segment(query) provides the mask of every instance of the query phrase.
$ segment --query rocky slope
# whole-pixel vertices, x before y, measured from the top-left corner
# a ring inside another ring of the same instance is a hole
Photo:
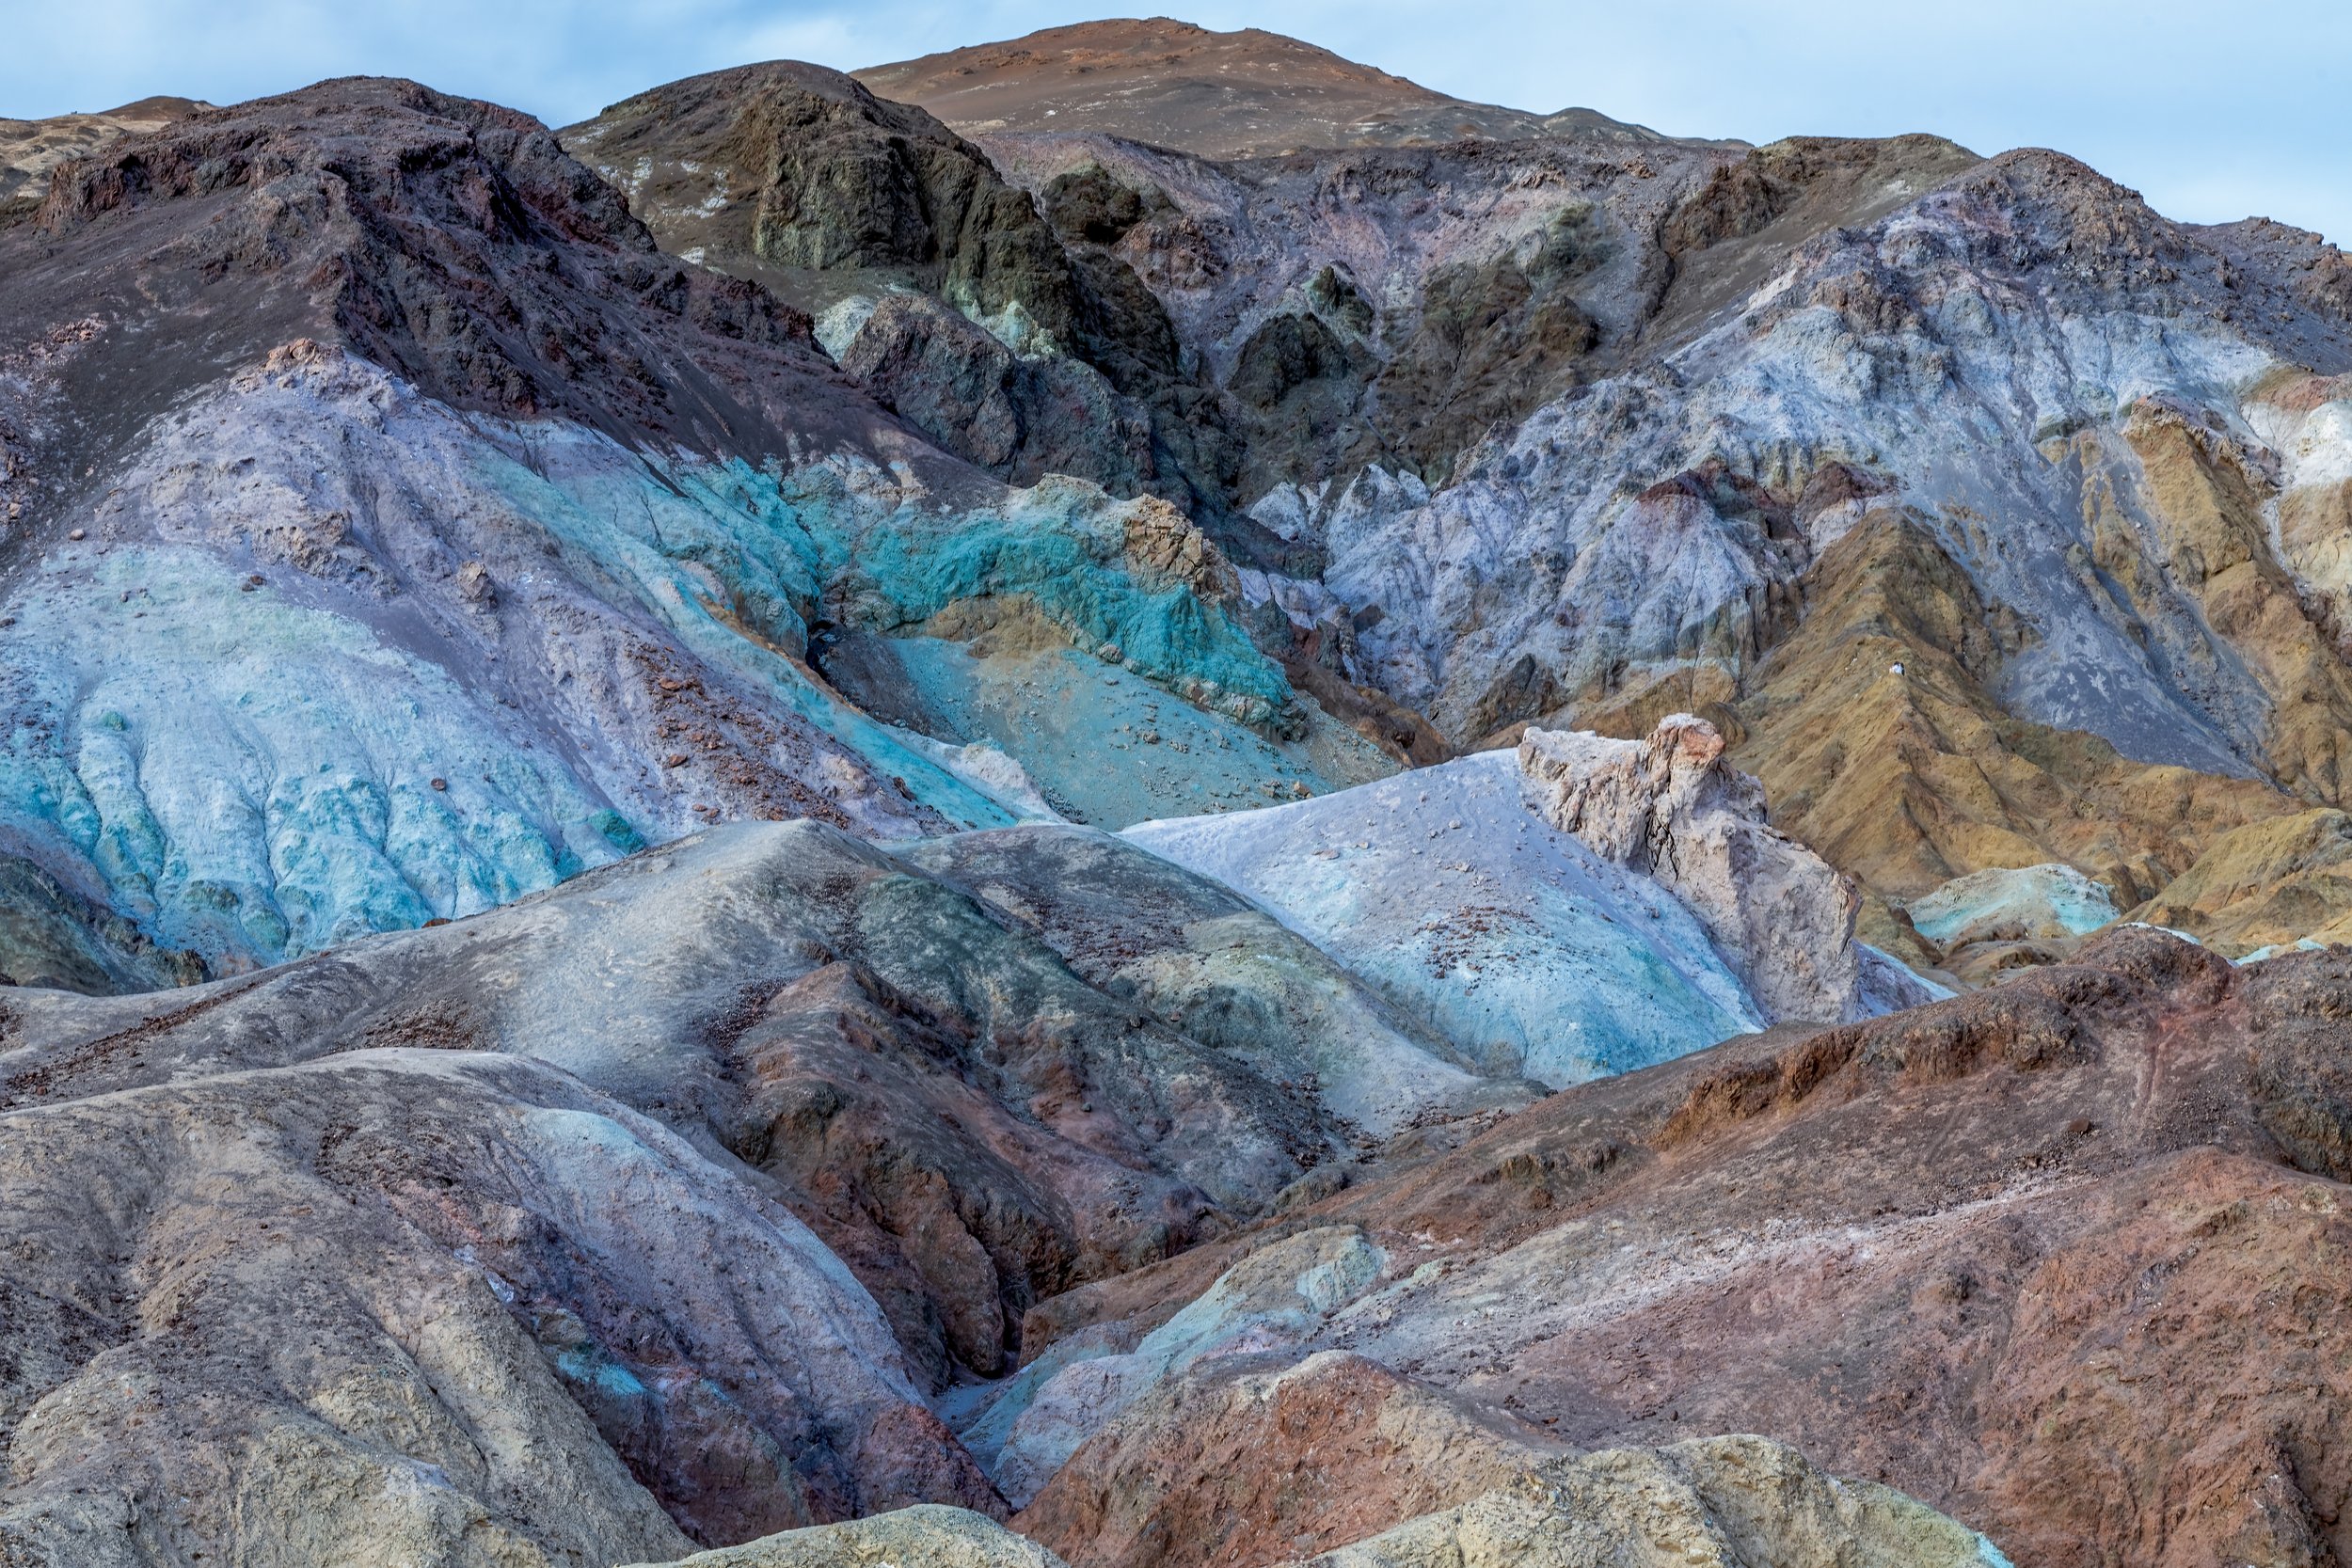
[[[2240,971],[2172,937],[2130,930],[2003,987],[1876,1022],[1756,1037],[1559,1094],[1445,1157],[1344,1191],[1278,1225],[1048,1305],[1032,1329],[1077,1357],[1168,1336],[1254,1273],[1280,1273],[1336,1236],[1374,1263],[1295,1310],[1280,1335],[1236,1338],[1222,1364],[1172,1369],[1096,1426],[1015,1522],[1079,1560],[1150,1562],[1220,1512],[1247,1449],[1295,1453],[1329,1485],[1287,1487],[1266,1505],[1304,1530],[1379,1496],[1400,1515],[1444,1502],[1433,1481],[1472,1490],[1507,1445],[1668,1444],[1684,1432],[1772,1432],[1834,1471],[1890,1483],[1983,1529],[2020,1563],[2329,1561],[2344,1551],[2344,1383],[2331,1338],[2341,1319],[2344,960],[2341,952],[2289,955]],[[1032,1408],[1073,1404],[1089,1363],[1073,1359],[1034,1395]]]
[[[1761,150],[1599,139],[1519,124],[1467,139],[1312,129],[1275,148],[1232,135],[1311,100],[1275,87],[1295,76],[1371,94],[1406,89],[1262,39],[1155,24],[1101,24],[863,74],[866,87],[914,96],[979,138],[977,150],[928,119],[904,133],[993,169],[1036,199],[1007,232],[1033,273],[1151,325],[1158,398],[1205,436],[1142,472],[1099,414],[1091,444],[1047,437],[1079,470],[1177,497],[1247,566],[1244,589],[1295,684],[1416,763],[1539,721],[1635,736],[1677,708],[1708,713],[1781,802],[1782,823],[1866,883],[1869,931],[1915,960],[1983,974],[2019,950],[1963,958],[1909,942],[1899,906],[1972,871],[2065,863],[2103,882],[2119,910],[2141,905],[2230,829],[2337,800],[2333,760],[2350,720],[2335,641],[2333,534],[2346,479],[2337,376],[2352,364],[2352,273],[2333,247],[2272,223],[2190,230],[2055,153],[2019,152],[1990,163],[1935,137],[1790,141]],[[1099,343],[1005,325],[947,261],[876,292],[845,294],[829,347],[873,390],[1017,472],[1036,379],[1112,366]],[[723,174],[682,127],[769,149],[770,168],[848,167],[750,107],[770,91],[737,74],[664,88],[567,134],[574,146],[644,146],[649,165],[596,152],[673,251],[765,210],[768,175]],[[869,145],[898,111],[838,81],[811,86]]]
[[[989,1447],[995,1481],[933,1410],[1037,1386],[1049,1360],[1005,1383],[1037,1308],[1329,1192],[1318,1168],[1450,1148],[1529,1098],[1516,1084],[1483,1082],[1401,1026],[1360,983],[1230,892],[1091,831],[1039,826],[933,839],[897,858],[822,823],[746,824],[688,838],[464,923],[375,937],[253,975],[119,999],[22,988],[0,1001],[0,1161],[8,1343],[0,1367],[0,1544],[11,1562],[621,1561],[930,1502],[1000,1513],[1052,1474],[1051,1398],[1021,1401],[1027,1424]],[[1314,1328],[1317,1313],[1280,1307],[1302,1265],[1286,1254],[1130,1357],[1136,1398],[1168,1374]],[[1381,1259],[1349,1231],[1306,1265],[1313,1305],[1359,1294]],[[757,1547],[749,1560],[868,1561],[856,1531]],[[1611,1461],[1526,1481],[1631,1501],[1649,1483],[1614,1477]],[[1725,1488],[1699,1486],[1676,1531],[1709,1541]],[[1743,1481],[1728,1496],[1770,1513],[1788,1488]],[[1874,1539],[1872,1519],[1839,1517],[1827,1539]],[[1525,1528],[1557,1529],[1520,1485]]]
[[[365,931],[471,912],[722,816],[816,817],[883,836],[1009,821],[1048,809],[998,747],[1039,754],[1068,815],[1136,817],[1358,780],[1392,767],[1376,749],[1297,698],[1279,663],[1253,645],[1234,575],[1181,513],[1063,479],[1012,491],[928,444],[840,377],[796,312],[758,288],[664,258],[613,193],[522,117],[397,83],[352,82],[189,118],[62,169],[38,215],[0,231],[1,324],[18,346],[0,357],[0,441],[7,442],[0,621],[11,727],[0,753],[0,845],[73,895],[221,970],[272,961]],[[1189,752],[1239,752],[1222,774],[1179,772],[1148,789],[1090,795],[1074,781],[1095,736],[1026,735],[1002,712],[1004,689],[1036,673],[951,657],[984,626],[1024,627],[1023,657],[1094,691],[1103,726],[1143,725],[1164,702],[1190,716]],[[946,656],[912,683],[931,736],[899,732],[847,700],[812,667],[820,630],[834,642],[911,631]]]
[[[1534,731],[1519,752],[1486,752],[1314,800],[1241,815],[1144,822],[1123,835],[1158,855],[1240,890],[1484,1068],[1556,1086],[1666,1059],[1773,1021],[1837,1021],[1928,1001],[1935,991],[1886,957],[1854,942],[1854,894],[1820,858],[1768,828],[1756,782],[1722,764],[1722,738],[1702,721],[1677,717],[1644,744]]]

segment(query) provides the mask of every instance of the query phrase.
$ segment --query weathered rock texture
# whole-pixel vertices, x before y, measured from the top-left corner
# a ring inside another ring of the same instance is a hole
[[[1518,1419],[1576,1449],[1669,1443],[1690,1432],[1769,1432],[1833,1472],[1886,1482],[1982,1530],[2021,1563],[2325,1561],[2347,1549],[2344,1423],[2352,1394],[2330,1346],[2344,1312],[2344,1041],[2352,964],[2340,951],[2290,954],[2242,970],[2162,932],[2129,928],[1995,989],[1867,1023],[1767,1035],[1565,1092],[1419,1168],[1349,1187],[1281,1227],[1356,1224],[1390,1259],[1380,1276],[1287,1354],[1344,1351]],[[1245,1236],[1051,1305],[1037,1323],[1078,1346],[1155,1321],[1263,1243]],[[1081,1449],[1031,1512],[1088,1489],[1090,1452],[1114,1474],[1147,1434]]]
[[[361,1047],[317,1060],[76,1100],[61,1093],[10,1111],[0,1178],[10,1216],[8,1487],[0,1493],[0,1540],[12,1562],[564,1561],[677,1553],[686,1539],[724,1540],[930,1497],[985,1503],[992,1491],[923,1409],[873,1304],[803,1226],[668,1132],[537,1062],[416,1048]]]
[[[1765,1022],[1745,985],[1692,911],[1656,880],[1608,860],[1538,814],[1539,800],[1511,752],[1473,755],[1376,784],[1247,815],[1144,822],[1123,835],[1156,854],[1238,889],[1375,988],[1396,1011],[1497,1077],[1521,1076],[1554,1086],[1664,1059]]]
[[[1381,1005],[1329,961],[1231,895],[1119,842],[1070,829],[988,835],[930,846],[919,857],[980,897],[819,824],[746,825],[634,860],[477,921],[400,936],[176,998],[78,1003],[54,992],[14,992],[3,1098],[19,1105],[126,1090],[195,1062],[254,1069],[307,1060],[358,1041],[429,1041],[544,1059],[624,1101],[666,1116],[764,1175],[764,1189],[808,1221],[877,1297],[922,1379],[936,1387],[959,1366],[993,1375],[1018,1351],[1021,1315],[1036,1301],[1227,1230],[1319,1165],[1346,1159],[1411,1126],[1524,1104],[1523,1088],[1484,1083],[1388,1022]],[[1082,904],[1056,881],[1073,865],[1089,871]]]
[[[2234,958],[2266,947],[2310,942],[2333,944],[2352,934],[2352,819],[2330,808],[2265,819],[2219,836],[2201,858],[2148,902],[2131,911],[2131,918],[2189,933]]]
[[[1819,557],[1804,579],[1805,619],[1768,654],[1737,695],[1725,680],[1710,714],[1735,736],[1734,760],[1763,780],[1778,824],[1886,898],[1908,901],[1970,872],[2064,861],[2106,884],[2121,908],[2141,901],[2187,869],[2222,832],[2295,809],[2285,793],[2262,782],[2133,760],[2092,734],[2036,724],[2012,715],[1998,699],[2004,643],[2024,639],[2015,615],[1987,599],[1931,531],[1898,512],[1872,510]],[[1683,689],[1665,681],[1667,701]]]
[[[760,282],[818,314],[824,345],[857,382],[942,447],[993,473],[1026,483],[1049,469],[1092,478],[1123,496],[1152,488],[1208,516],[1229,515],[1231,453],[1204,389],[1192,386],[1162,308],[1122,261],[1097,260],[1081,225],[1057,233],[1027,192],[1007,185],[984,154],[918,107],[881,101],[852,78],[817,67],[775,62],[691,78],[642,94],[563,133],[566,147],[609,177],[671,253]]]
[[[1862,1011],[1860,968],[1853,943],[1856,896],[1842,877],[1803,845],[1769,826],[1761,784],[1726,763],[1722,735],[1704,721],[1676,714],[1641,741],[1613,740],[1590,734],[1528,730],[1517,754],[1548,819],[1609,860],[1658,880],[1693,911],[1773,1022],[1841,1022]]]
[[[31,861],[0,854],[0,975],[8,985],[65,990],[93,994],[156,990],[203,979],[205,964],[196,952],[159,950],[135,925],[60,884]]]
[[[1784,1447],[1757,1437],[1698,1438],[1667,1448],[1577,1454],[1538,1429],[1344,1352],[1324,1352],[1290,1365],[1259,1352],[1237,1354],[1166,1384],[1088,1446],[1014,1525],[1060,1549],[1073,1564],[1131,1568],[1311,1561],[1338,1565],[1665,1563],[1931,1563],[1970,1568],[1995,1560],[1979,1536],[1886,1487],[1836,1481]]]
[[[1161,300],[1179,338],[1221,388],[1243,451],[1237,494],[1348,626],[1320,648],[1338,677],[1425,714],[1454,747],[1503,736],[1519,721],[1638,736],[1675,710],[1708,717],[1767,784],[1784,826],[1864,883],[1873,938],[1899,942],[1885,906],[1970,872],[2063,861],[2106,883],[2120,909],[2147,900],[2231,827],[2338,800],[2337,758],[2352,727],[2337,629],[2345,574],[2332,533],[2350,475],[2342,376],[2352,367],[2352,265],[2317,237],[2263,221],[2206,230],[2172,224],[2076,163],[2039,150],[1984,160],[1937,138],[1796,139],[1756,150],[1550,139],[1330,149],[1226,164],[1120,139],[1124,98],[1080,94],[1042,124],[1014,117],[977,139],[1052,212],[1123,214],[1099,230]],[[1057,79],[1080,39],[966,58],[975,101]],[[1151,74],[1106,35],[1103,69]],[[951,101],[959,77],[903,68]]]
[[[928,1568],[1061,1568],[1058,1558],[982,1515],[950,1507],[922,1505],[851,1522],[787,1532],[731,1548],[701,1553],[680,1560],[681,1568],[906,1568],[918,1562]],[[655,1568],[650,1562],[633,1568]]]
[[[1098,832],[1037,827],[933,841],[897,858],[821,823],[744,825],[679,841],[467,922],[378,937],[255,974],[125,998],[16,987],[0,996],[0,1302],[12,1330],[0,1369],[0,1546],[29,1562],[605,1561],[685,1551],[930,1500],[1001,1511],[1002,1493],[926,1398],[962,1376],[1009,1372],[1044,1302],[1327,1197],[1383,1147],[1450,1148],[1527,1097],[1479,1080],[1407,1033],[1344,971],[1228,892]],[[1381,1276],[1389,1252],[1343,1224],[1248,1252],[1201,1296],[1126,1340],[1055,1338],[963,1425],[1007,1491],[1025,1499],[1091,1436],[1196,1367],[1308,1341]]]
[[[1751,1435],[1692,1440],[1657,1450],[1609,1450],[1549,1467],[1515,1485],[1309,1560],[1319,1568],[1574,1568],[1601,1563],[1687,1563],[1720,1568],[1762,1564],[1999,1568],[2006,1560],[1979,1535],[1887,1488],[1828,1477],[1785,1447]]]
[[[608,1564],[771,1537],[747,1560],[1051,1562],[978,1518],[1009,1510],[1072,1563],[1998,1562],[1993,1548],[1888,1482],[2043,1564],[2332,1563],[2352,1551],[2344,1335],[2352,958],[2323,946],[2247,964],[2103,916],[2128,908],[2243,953],[2336,934],[2352,702],[2352,262],[2280,224],[2185,228],[2057,153],[1975,154],[1929,136],[1724,147],[1457,103],[1272,39],[1144,23],[1077,30],[896,72],[911,93],[1006,106],[977,142],[834,72],[775,64],[658,87],[568,133],[401,81],[344,80],[247,104],[33,134],[40,198],[0,202],[0,1560],[50,1564]],[[1858,929],[1983,991],[1867,1021],[1922,991]]]
[[[0,844],[149,943],[230,972],[370,932],[474,912],[718,818],[814,818],[882,836],[1013,822],[1042,809],[1016,766],[965,746],[1030,748],[1034,734],[974,722],[912,737],[875,721],[810,667],[819,634],[889,635],[1024,618],[1079,679],[1199,714],[1200,752],[1251,747],[1248,782],[1317,790],[1390,766],[1371,745],[1305,717],[1278,663],[1252,645],[1234,573],[1181,512],[1063,478],[1013,491],[926,443],[833,369],[799,314],[756,286],[664,258],[613,192],[525,117],[399,83],[355,81],[189,117],[60,167],[39,219],[0,231]],[[931,683],[942,707],[988,683],[967,659]],[[1163,793],[1197,810],[1228,784],[1185,774]]]

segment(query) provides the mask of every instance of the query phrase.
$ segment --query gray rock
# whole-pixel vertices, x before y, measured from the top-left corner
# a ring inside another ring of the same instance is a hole
[[[1529,730],[1518,753],[1546,817],[1608,859],[1657,879],[1693,911],[1773,1022],[1837,1022],[1861,1016],[1865,1008],[1852,931],[1860,902],[1851,883],[1810,850],[1768,825],[1762,786],[1724,760],[1724,738],[1703,720],[1680,714],[1663,721],[1645,741],[1613,740],[1588,734]]]

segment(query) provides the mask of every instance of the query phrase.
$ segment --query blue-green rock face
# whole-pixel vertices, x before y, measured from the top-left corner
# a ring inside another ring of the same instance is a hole
[[[1193,702],[1263,727],[1288,720],[1294,699],[1282,672],[1261,653],[1222,607],[1205,602],[1184,582],[1150,581],[1126,560],[1122,523],[1128,508],[1106,506],[1095,486],[1050,478],[1029,491],[1017,493],[1002,511],[943,517],[905,509],[869,531],[854,549],[854,581],[888,609],[873,618],[903,625],[922,622],[962,600],[1018,597],[1030,601],[1080,649],[1167,687]]]
[[[1514,755],[1490,751],[1340,795],[1222,820],[1199,817],[1140,824],[1124,836],[1156,854],[1240,889],[1486,1071],[1560,1086],[1674,1058],[1764,1023],[1751,996],[1688,909],[1654,881],[1606,863],[1530,810]]]
[[[18,592],[0,645],[17,719],[0,752],[0,814],[30,840],[47,830],[96,870],[119,905],[167,945],[262,962],[381,929],[485,909],[624,852],[610,829],[628,824],[548,746],[528,743],[439,665],[395,647],[352,618],[253,591],[208,551],[162,545],[57,563]]]
[[[1296,720],[1289,686],[1227,611],[1181,578],[1127,559],[1131,505],[1068,480],[947,506],[900,474],[840,454],[787,467],[637,451],[560,420],[519,425],[455,414],[362,362],[334,356],[228,382],[156,425],[94,504],[42,523],[59,537],[8,589],[0,629],[0,832],[59,879],[133,919],[153,942],[230,967],[271,962],[374,931],[472,913],[727,816],[815,816],[880,838],[1009,824],[1035,812],[1016,768],[975,768],[847,703],[803,662],[819,619],[903,633],[973,601],[1018,607],[1075,662],[1181,710],[1231,748]],[[993,743],[1020,761],[1021,734],[976,723],[943,739]]]

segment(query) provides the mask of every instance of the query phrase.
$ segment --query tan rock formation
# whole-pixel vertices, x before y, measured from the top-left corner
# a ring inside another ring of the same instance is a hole
[[[1501,1411],[1488,1411],[1363,1357],[1334,1351],[1291,1362],[1263,1354],[1227,1359],[1160,1386],[1089,1443],[1015,1521],[1017,1527],[1085,1568],[1200,1568],[1203,1564],[1264,1563],[1367,1538],[1417,1515],[1468,1501],[1569,1451]]]
[[[1724,1436],[1580,1455],[1540,1428],[1359,1355],[1329,1350],[1284,1366],[1263,1354],[1204,1367],[1156,1390],[1085,1448],[1015,1524],[1081,1568],[1237,1568],[1310,1557],[1321,1568],[1508,1568],[1523,1565],[1682,1564],[1801,1568],[1958,1568],[1986,1560],[1977,1534],[1888,1487],[1835,1481],[1790,1449],[1756,1436]]]
[[[2329,942],[2352,940],[2352,817],[2331,808],[2255,822],[2221,836],[2201,859],[2153,898],[2130,912],[2129,918],[2185,931],[2233,958],[2266,946],[2292,945],[2303,940]]]
[[[2344,1195],[2352,1148],[2344,1019],[2352,1016],[2352,956],[2295,953],[2243,969],[2161,932],[2127,928],[2090,942],[2077,958],[1927,1009],[1817,1032],[1780,1031],[1560,1093],[1453,1152],[1337,1194],[1289,1226],[1357,1220],[1392,1257],[1388,1275],[1301,1348],[1348,1351],[1515,1418],[1576,1449],[1672,1447],[1690,1432],[1769,1433],[1833,1473],[1890,1484],[1986,1534],[2017,1562],[2067,1567],[2330,1562],[2352,1551],[2352,1375],[2335,1348],[2352,1305]],[[1198,1261],[1182,1258],[1127,1277],[1098,1304],[1131,1311],[1156,1275],[1174,1296],[1199,1291]],[[1073,1488],[1097,1457],[1119,1458],[1106,1433],[1055,1484]]]
[[[151,97],[104,112],[63,115],[30,121],[0,118],[0,211],[15,203],[36,204],[47,190],[50,170],[65,161],[89,153],[122,136],[154,131],[206,105],[178,97]]]
[[[2352,675],[2323,624],[2305,608],[2293,576],[2273,551],[2264,508],[2278,490],[2265,452],[2250,449],[2215,420],[2167,400],[2148,399],[2134,406],[2120,434],[2137,472],[2090,434],[2076,439],[2086,468],[2085,506],[2098,561],[2153,616],[2149,578],[2159,570],[2200,605],[2207,623],[2250,667],[2273,703],[2261,741],[2270,770],[2282,785],[2305,799],[2339,804],[2352,775]],[[2324,491],[2298,498],[2297,534],[2308,541],[2331,502]],[[2146,520],[2136,530],[2131,513]]]
[[[946,1505],[919,1505],[858,1520],[784,1532],[735,1546],[695,1554],[678,1560],[675,1568],[1062,1568],[1060,1559],[983,1515]],[[657,1568],[652,1562],[629,1568]]]
[[[1806,577],[1806,618],[1756,670],[1738,708],[1749,731],[1734,758],[1763,780],[1775,823],[1884,897],[1915,898],[1967,872],[2065,861],[2110,886],[2121,908],[2146,898],[2188,867],[2219,834],[2249,822],[2294,811],[2294,801],[2267,784],[2130,761],[2098,737],[2014,719],[1989,692],[2007,641],[2019,635],[1921,525],[1883,508],[1827,549]]]
[[[1104,20],[1045,29],[1010,41],[974,46],[859,71],[858,79],[885,99],[923,105],[966,134],[1088,128],[1215,157],[1261,156],[1301,149],[1572,135],[1634,145],[1662,142],[1658,133],[1581,108],[1543,115],[1457,100],[1304,42],[1253,28],[1220,33],[1163,16],[1146,20]]]
[[[1377,1537],[1311,1560],[1312,1568],[1975,1568],[2001,1561],[1977,1533],[1889,1488],[1832,1479],[1786,1446],[1752,1435],[1690,1440],[1662,1449],[1611,1449],[1550,1467],[1463,1505],[1412,1521]]]

